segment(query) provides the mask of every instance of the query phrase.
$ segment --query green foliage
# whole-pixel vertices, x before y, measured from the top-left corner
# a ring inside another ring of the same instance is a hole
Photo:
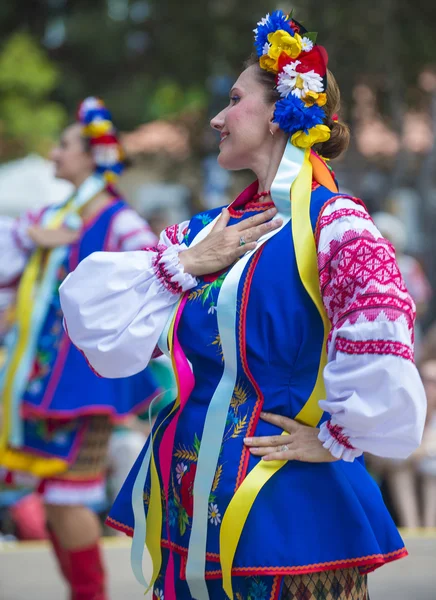
[[[45,153],[58,134],[66,119],[66,113],[62,106],[50,100],[50,95],[55,88],[59,79],[59,74],[57,69],[30,35],[25,33],[15,33],[7,40],[0,54],[0,120],[2,134],[6,141],[10,143],[10,154],[25,153],[33,151]],[[5,158],[9,158],[7,151]]]

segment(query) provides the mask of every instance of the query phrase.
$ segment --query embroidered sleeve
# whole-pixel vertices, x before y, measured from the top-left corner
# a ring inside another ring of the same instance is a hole
[[[350,461],[365,452],[387,457],[406,458],[420,444],[425,417],[425,394],[413,359],[413,332],[415,316],[415,306],[407,291],[396,261],[394,248],[380,234],[360,201],[344,198],[338,198],[329,203],[321,213],[316,232],[320,286],[324,305],[332,325],[328,343],[328,363],[324,372],[326,399],[319,404],[331,417],[321,427],[320,438],[335,457]]]
[[[179,236],[171,238],[178,244],[171,244],[168,234],[164,232],[157,247],[127,252],[97,252],[84,259],[63,283],[60,289],[61,303],[69,336],[74,344],[83,352],[93,369],[102,376],[112,378],[130,376],[144,369],[155,352],[159,338],[181,293],[197,285],[197,279],[184,272],[178,256],[186,247],[182,242],[182,227]]]
[[[149,225],[137,212],[130,208],[126,208],[115,215],[110,229],[108,240],[105,248],[110,251],[127,251],[140,250],[154,247],[158,244],[158,239],[151,229]]]

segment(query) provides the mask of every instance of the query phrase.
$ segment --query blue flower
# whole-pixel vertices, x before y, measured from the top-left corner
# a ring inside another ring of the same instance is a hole
[[[168,503],[168,510],[169,522],[170,526],[175,526],[177,521],[178,515],[178,511],[174,501],[175,500],[171,498]]]
[[[284,30],[294,37],[294,31],[289,23],[285,14],[281,10],[277,10],[270,15],[259,21],[258,26],[255,30],[255,45],[258,56],[262,56],[265,44],[268,43],[268,35],[278,30]]]
[[[255,580],[250,584],[249,595],[252,600],[267,600],[267,594],[268,590],[267,586],[264,581],[260,580]]]
[[[323,109],[316,105],[308,108],[301,99],[293,95],[289,96],[278,101],[275,108],[274,121],[279,124],[280,128],[290,136],[298,131],[305,131],[306,133],[312,128],[323,123],[325,118],[325,113]]]

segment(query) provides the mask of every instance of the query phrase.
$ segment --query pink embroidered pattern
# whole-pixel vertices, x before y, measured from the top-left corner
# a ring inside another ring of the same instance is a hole
[[[354,324],[362,314],[371,323],[382,313],[390,321],[396,321],[403,315],[407,320],[410,331],[412,332],[415,315],[414,304],[408,293],[396,262],[394,249],[388,241],[382,238],[375,238],[369,230],[347,230],[341,240],[331,240],[327,248],[318,254],[318,264],[322,297],[329,317],[334,327],[338,326],[343,320],[347,319]]]
[[[372,221],[371,216],[367,212],[361,211],[357,209],[348,208],[344,208],[335,211],[329,215],[321,216],[318,226],[318,230],[319,232],[324,228],[330,225],[335,221],[345,217],[355,217],[363,219],[363,220]]]
[[[340,337],[336,338],[335,346],[338,351],[348,354],[355,355],[369,354],[388,355],[392,355],[400,357],[413,362],[414,360],[414,354],[411,347],[398,341],[379,340],[353,341]]]
[[[158,278],[167,290],[174,294],[181,294],[183,291],[182,287],[177,283],[172,280],[173,275],[168,272],[166,267],[162,260],[162,255],[168,247],[160,245],[154,250],[157,250],[157,253],[153,260],[153,267]]]
[[[354,445],[353,447],[349,440],[349,437],[343,434],[343,428],[338,425],[332,425],[331,421],[327,421],[326,424],[328,430],[331,436],[340,444],[346,448],[351,450],[355,450]]]
[[[165,233],[168,239],[172,245],[177,245],[180,243],[178,235],[179,233],[179,226],[180,225],[176,224],[165,229]]]

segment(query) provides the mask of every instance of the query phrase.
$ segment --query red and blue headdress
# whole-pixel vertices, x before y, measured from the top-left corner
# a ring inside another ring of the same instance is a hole
[[[80,104],[77,117],[79,122],[83,126],[82,134],[89,142],[96,165],[96,172],[104,176],[107,182],[113,184],[124,169],[124,154],[118,138],[117,132],[112,121],[112,116],[101,99],[94,97],[88,97]]]
[[[277,101],[274,116],[281,129],[291,136],[291,143],[301,148],[309,148],[315,144],[327,141],[330,137],[331,129],[324,124],[326,115],[323,108],[327,101],[327,68],[328,58],[326,50],[316,44],[317,34],[308,32],[290,16],[278,10],[262,19],[255,30],[255,44],[261,68],[276,75],[276,88],[282,98]]]

